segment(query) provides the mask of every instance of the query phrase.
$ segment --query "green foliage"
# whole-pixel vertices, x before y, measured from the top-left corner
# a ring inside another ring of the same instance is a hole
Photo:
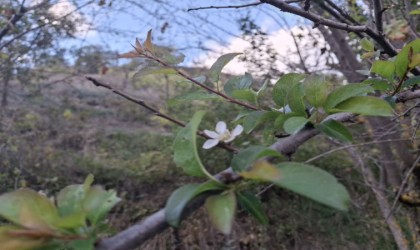
[[[373,88],[380,90],[393,90],[392,95],[394,95],[400,91],[410,85],[407,84],[401,84],[405,81],[409,81],[410,79],[406,80],[405,78],[410,77],[408,73],[420,64],[420,39],[417,39],[405,45],[395,57],[388,60],[378,60],[373,62],[373,63],[370,71],[389,81],[387,85],[384,81],[374,83]],[[395,81],[398,84],[394,85],[391,83]]]
[[[244,89],[248,89],[251,87],[253,80],[251,75],[247,73],[246,72],[244,76],[241,76],[233,77],[226,82],[224,86],[224,92],[229,96],[233,97],[234,92],[235,90]]]
[[[57,245],[79,247],[78,249],[94,249],[94,243],[98,234],[101,230],[101,226],[107,214],[115,204],[119,202],[120,200],[114,191],[106,191],[100,187],[92,186],[93,176],[88,176],[84,184],[78,185],[72,185],[61,190],[57,197],[57,205],[44,195],[29,189],[20,189],[0,196],[0,216],[5,219],[13,223],[13,225],[0,227],[0,245],[1,249],[32,249],[38,247],[45,247]]]
[[[231,234],[237,203],[235,194],[232,190],[218,195],[211,196],[206,200],[205,205],[212,223],[218,230],[227,235]]]
[[[391,106],[384,100],[375,97],[367,96],[358,96],[356,97],[352,97],[342,102],[337,105],[331,110],[335,112],[349,112],[357,114],[365,115],[380,116],[393,116],[393,110]]]
[[[328,95],[329,89],[328,83],[326,82],[325,77],[312,75],[305,78],[304,84],[305,90],[305,95],[307,100],[309,104],[316,108],[323,107],[324,104]]]
[[[241,207],[249,213],[255,218],[263,225],[267,225],[268,223],[268,218],[262,207],[262,205],[260,201],[253,193],[246,191],[241,191],[237,192],[237,198],[239,203]]]
[[[197,196],[205,192],[215,190],[220,190],[226,187],[222,184],[213,181],[209,181],[202,184],[188,184],[179,188],[172,193],[167,202],[165,208],[165,216],[168,223],[169,224],[174,227],[178,227],[181,219],[182,213],[185,207],[188,203],[190,201]]]
[[[350,197],[346,189],[342,184],[338,183],[334,176],[323,170],[306,164],[291,162],[285,162],[277,165],[279,172],[280,170],[281,178],[273,183],[281,187],[292,191],[328,206],[344,211],[348,210],[348,206],[350,205]]]
[[[214,179],[211,174],[207,172],[200,159],[197,151],[196,140],[196,133],[198,129],[199,124],[205,113],[203,112],[197,112],[193,117],[186,127],[179,131],[177,136],[175,139],[173,149],[174,147],[174,159],[175,163],[185,171],[189,175],[202,177],[206,176],[211,179]]]
[[[237,154],[233,157],[231,164],[232,168],[237,172],[241,172],[246,170],[257,160],[263,157],[277,157],[282,158],[282,155],[280,154],[276,151],[263,146],[251,146],[242,150]]]
[[[365,38],[361,39],[360,43],[362,47],[362,49],[364,49],[366,51],[370,52],[374,51],[374,45],[369,39]]]
[[[222,69],[232,60],[237,56],[241,54],[242,53],[229,53],[231,54],[227,54],[223,55],[216,60],[216,61],[211,67],[208,74],[208,80],[212,83],[217,83],[219,80]]]
[[[344,142],[351,142],[352,140],[352,136],[351,134],[345,126],[341,123],[337,121],[331,119],[318,124],[316,124],[315,127],[317,129],[328,136],[340,140]]]
[[[304,118],[306,117],[301,117],[297,116],[295,117],[291,117],[287,119],[284,123],[283,127],[285,131],[286,132],[290,134],[294,134],[298,132],[308,123],[308,119]]]
[[[272,97],[274,102],[281,107],[285,107],[289,101],[288,97],[292,88],[305,78],[305,76],[301,74],[291,73],[283,76],[277,81],[273,89]]]

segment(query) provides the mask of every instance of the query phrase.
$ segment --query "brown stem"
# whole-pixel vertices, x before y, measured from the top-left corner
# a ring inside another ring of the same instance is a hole
[[[131,96],[128,94],[116,89],[109,85],[99,81],[96,79],[92,77],[86,76],[86,79],[92,82],[95,86],[102,87],[103,87],[126,99],[143,107],[150,111],[155,115],[162,118],[167,120],[179,126],[184,127],[187,125],[185,123],[174,118],[161,112],[155,108],[149,105],[142,100]],[[239,150],[229,145],[222,142],[218,142],[220,143],[217,146],[225,149],[236,154]],[[206,134],[201,131],[197,131],[198,135],[207,139],[211,139]]]
[[[225,99],[229,102],[254,110],[259,110],[258,108],[254,106],[234,99],[220,92],[209,87],[204,84],[199,82],[191,77],[185,73],[172,66],[161,60],[160,59],[142,52],[136,49],[136,50],[139,54],[140,55],[157,62],[163,66],[170,68],[174,70],[181,76],[199,86],[204,89],[221,97]]]

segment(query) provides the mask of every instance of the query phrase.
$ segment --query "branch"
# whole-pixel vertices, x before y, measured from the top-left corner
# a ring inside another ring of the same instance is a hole
[[[48,3],[48,0],[45,0],[31,7],[26,8],[24,5],[25,1],[22,1],[22,4],[21,4],[18,12],[8,21],[8,25],[5,26],[0,32],[0,42],[4,36],[9,32],[11,28],[13,28],[18,21],[29,11],[36,9]]]
[[[327,3],[339,13],[341,13],[339,14],[347,19],[347,20],[356,25],[360,25],[360,23],[358,22],[352,17],[341,8],[336,5],[333,1],[329,0],[325,0],[326,4]]]
[[[44,23],[35,27],[22,32],[12,38],[8,41],[1,45],[0,46],[0,50],[8,46],[14,41],[31,32],[35,30],[40,29],[46,26],[52,26],[53,21],[48,23]],[[78,7],[72,11],[61,17],[57,20],[68,18],[67,17],[78,11],[86,6],[91,4],[94,3],[94,0],[92,0]],[[28,7],[26,12],[30,10],[35,9],[35,7],[39,7],[40,5],[44,4],[49,1],[45,1],[47,2],[41,2],[43,3],[30,7],[29,9]],[[0,35],[0,39],[1,41],[1,37]]]
[[[261,0],[262,3],[266,3],[270,5],[274,6],[285,12],[291,13],[305,18],[314,22],[314,26],[324,25],[333,28],[344,30],[350,32],[364,32],[377,42],[384,50],[387,54],[391,56],[396,56],[397,52],[393,45],[380,34],[368,27],[364,25],[351,25],[346,23],[338,22],[328,19],[326,19],[321,16],[316,14],[291,5],[285,1],[279,0]]]
[[[169,226],[166,221],[164,209],[161,209],[138,223],[115,235],[109,238],[103,239],[99,241],[96,247],[96,250],[123,250],[134,249],[150,238],[168,228]],[[269,148],[271,148],[287,156],[291,155],[302,145],[307,141],[319,133],[315,128],[306,127],[296,134],[280,139]],[[237,181],[241,178],[230,168],[227,169],[214,176],[214,177],[222,182],[232,182]],[[204,203],[204,199],[200,196],[187,206],[185,215],[190,214]],[[348,113],[340,113],[329,116],[325,119],[334,119],[343,122],[353,119],[355,115]],[[412,99],[413,96],[402,93],[397,97],[397,102],[403,102]],[[420,98],[420,90],[418,90],[418,94],[416,91],[409,93],[416,93],[419,95],[415,98]]]
[[[387,217],[385,218],[387,219],[391,216],[394,210],[398,200],[400,197],[404,189],[404,188],[408,181],[412,173],[417,166],[420,161],[420,154],[407,172],[401,185],[400,186],[395,198],[392,204],[391,208]]]
[[[251,3],[242,5],[238,5],[220,6],[207,6],[205,7],[189,8],[187,11],[203,10],[208,9],[225,9],[232,8],[236,9],[250,7],[255,6],[257,6],[263,3],[261,2],[254,2],[256,3]]]
[[[406,91],[401,93],[397,95],[396,102],[404,103],[405,102],[411,100],[420,98],[420,89],[413,91]]]
[[[187,125],[185,123],[165,114],[164,114],[157,109],[149,105],[142,100],[131,96],[128,94],[116,89],[109,85],[99,81],[96,79],[92,77],[87,76],[86,79],[90,81],[96,86],[105,88],[126,99],[140,106],[141,106],[150,111],[155,115],[162,118],[167,120],[179,126],[184,127]],[[237,149],[225,143],[221,142],[216,146],[218,146],[227,150],[234,153],[236,153],[239,151]],[[207,139],[211,139],[211,138],[201,131],[198,131],[197,134]]]
[[[258,108],[250,104],[239,101],[224,94],[194,79],[185,73],[181,71],[175,67],[153,56],[138,50],[135,48],[137,53],[139,54],[139,57],[145,57],[158,63],[165,67],[173,69],[178,74],[184,78],[192,82],[202,88],[223,98],[229,102],[233,103],[246,108],[253,110],[259,110]]]
[[[337,8],[332,7],[334,6],[329,6],[324,3],[324,1],[316,1],[316,2],[319,6],[320,7],[326,11],[336,19],[341,22],[344,23],[349,24],[353,24],[360,25],[359,23],[350,21],[344,14],[343,16],[343,11],[339,8],[336,6]],[[362,38],[365,36],[360,32],[355,32],[355,33],[358,37]],[[339,11],[340,9],[341,11],[341,12]]]
[[[375,24],[378,32],[381,34],[383,33],[383,26],[382,15],[384,10],[382,8],[382,4],[381,0],[373,0],[374,13],[375,17]]]

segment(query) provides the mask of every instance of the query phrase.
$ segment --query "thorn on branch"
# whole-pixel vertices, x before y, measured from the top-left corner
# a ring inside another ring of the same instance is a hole
[[[311,5],[311,0],[305,0],[304,3],[304,8],[302,8],[306,11],[308,11]]]

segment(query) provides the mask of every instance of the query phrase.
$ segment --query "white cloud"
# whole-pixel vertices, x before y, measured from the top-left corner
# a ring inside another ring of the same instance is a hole
[[[295,36],[302,33],[303,37],[298,41],[300,48],[300,52],[304,58],[305,64],[312,72],[316,71],[325,70],[327,67],[327,60],[324,55],[321,54],[320,48],[325,47],[326,43],[319,31],[312,29],[309,27],[302,29],[293,26],[292,31]],[[294,41],[289,31],[281,29],[270,34],[268,40],[273,46],[280,57],[284,59],[277,62],[276,67],[279,71],[286,72],[290,71],[289,67],[287,67],[287,63],[299,64],[300,61]],[[213,42],[205,44],[206,46],[217,52],[211,53],[201,54],[193,60],[197,66],[210,67],[220,55],[235,52],[244,52],[249,45],[249,43],[239,38],[233,38],[228,43],[228,45],[224,46]],[[242,74],[247,71],[247,64],[235,58],[224,68],[224,72],[235,74]],[[308,33],[311,32],[315,37],[313,38],[308,38]],[[330,58],[330,61],[337,61],[333,58]],[[312,43],[314,42],[318,43],[315,45]]]
[[[64,16],[68,20],[72,21],[76,23],[76,30],[74,35],[77,37],[82,37],[84,38],[89,37],[93,37],[97,35],[97,31],[95,31],[94,26],[90,19],[78,10],[76,6],[68,0],[60,0],[53,4],[48,10],[54,17],[59,20],[52,21],[52,24],[57,24]],[[38,4],[43,0],[32,0],[30,5]],[[49,22],[49,20],[45,20],[45,22]]]

